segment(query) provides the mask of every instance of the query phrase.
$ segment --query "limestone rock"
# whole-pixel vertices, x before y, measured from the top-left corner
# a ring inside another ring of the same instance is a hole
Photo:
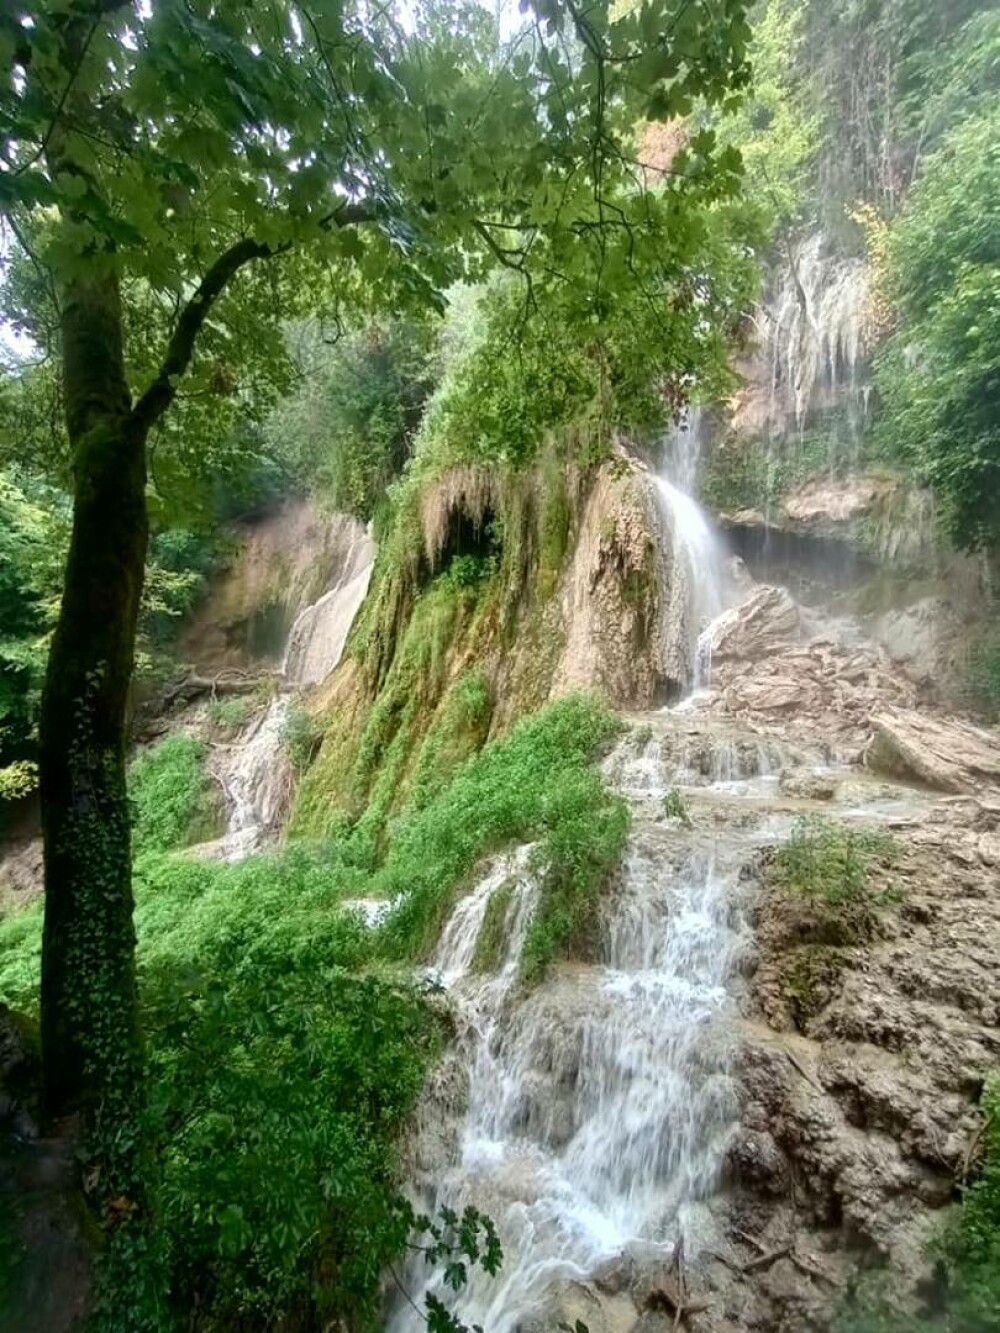
[[[796,799],[829,801],[833,800],[837,792],[838,781],[833,777],[822,774],[795,772],[781,775],[780,788],[783,795]]]
[[[767,657],[787,645],[798,642],[803,634],[799,607],[786,589],[766,586],[756,588],[743,603],[727,612],[716,621],[710,636],[710,648],[713,671],[719,663],[730,662],[748,663]]]
[[[869,514],[881,499],[892,491],[896,483],[880,478],[859,476],[843,479],[819,478],[808,482],[786,498],[781,505],[784,518],[796,528],[814,533],[827,534],[846,524],[851,524]]]
[[[872,771],[896,778],[915,782],[942,791],[956,793],[978,793],[985,787],[1000,787],[1000,735],[995,731],[976,727],[956,719],[945,719],[909,710],[878,713],[872,719],[873,734],[865,752],[865,763]]]
[[[556,694],[579,689],[599,689],[613,702],[645,707],[661,700],[664,689],[664,647],[661,633],[654,520],[641,475],[631,468],[606,464],[601,470],[586,500],[574,553],[558,592],[558,606],[565,629],[565,647],[554,673],[552,692]]]

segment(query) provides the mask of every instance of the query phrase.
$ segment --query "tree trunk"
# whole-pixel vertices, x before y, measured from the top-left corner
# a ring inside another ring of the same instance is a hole
[[[61,315],[65,407],[75,475],[73,528],[60,615],[49,655],[40,726],[40,771],[46,888],[42,964],[41,1013],[44,1088],[50,1114],[81,1110],[87,1132],[121,1133],[138,1086],[140,1059],[132,913],[130,822],[125,783],[126,713],[147,541],[145,431],[132,413],[122,356],[122,322],[117,280],[104,276],[65,289]]]

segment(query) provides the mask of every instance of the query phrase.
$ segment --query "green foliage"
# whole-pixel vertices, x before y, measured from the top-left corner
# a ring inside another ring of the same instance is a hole
[[[155,1139],[164,1145],[161,1194],[164,1227],[170,1239],[173,1298],[179,1310],[194,1308],[210,1292],[208,1327],[224,1328],[250,1314],[265,1327],[302,1303],[367,1327],[375,1317],[379,1276],[406,1241],[410,1219],[394,1191],[394,1140],[422,1085],[425,1064],[434,1047],[434,1029],[407,984],[357,971],[369,951],[365,928],[353,917],[329,912],[336,899],[317,884],[317,870],[264,862],[249,867],[186,907],[196,917],[155,942],[145,970],[153,1030],[162,1033],[151,1071]]]
[[[143,591],[143,604],[140,622],[141,650],[147,653],[161,653],[170,645],[182,618],[192,611],[205,587],[208,576],[218,567],[219,541],[206,533],[179,528],[166,528],[154,533],[150,542]]]
[[[448,785],[459,764],[480,748],[486,737],[492,710],[492,703],[488,679],[480,668],[471,668],[456,679],[436,712],[419,750],[408,795],[410,807],[420,809]]]
[[[545,0],[505,45],[489,12],[455,4],[410,7],[405,25],[363,6],[320,7],[295,20],[279,0],[261,0],[251,13],[229,1],[204,15],[172,0],[151,13],[105,5],[78,51],[72,28],[42,0],[33,0],[0,30],[4,60],[19,71],[2,96],[13,156],[0,199],[34,256],[12,310],[44,342],[49,325],[37,316],[52,277],[61,286],[79,276],[121,275],[128,299],[127,356],[132,380],[143,387],[154,377],[182,299],[237,236],[250,239],[194,349],[183,416],[167,422],[164,461],[178,480],[224,409],[240,403],[237,375],[248,361],[258,409],[282,372],[281,322],[310,308],[426,309],[452,281],[500,266],[582,282],[588,293],[587,324],[633,261],[641,271],[647,241],[661,247],[659,274],[673,260],[673,233],[684,234],[685,199],[714,199],[733,192],[739,161],[703,138],[665,186],[666,209],[650,190],[635,191],[629,150],[636,117],[667,118],[688,112],[697,97],[715,106],[746,81],[749,31],[743,0],[714,5],[668,0],[636,10],[603,4],[582,13]],[[108,119],[107,134],[91,134],[94,116]],[[59,121],[57,171],[50,130]]]
[[[895,852],[892,836],[875,829],[838,824],[819,816],[801,816],[790,838],[775,851],[772,876],[780,890],[809,904],[817,915],[814,938],[833,945],[849,945],[869,939],[877,932],[879,911],[899,897],[892,883],[875,883]]]
[[[331,348],[317,339],[315,328],[302,330],[295,344],[302,375],[301,388],[280,403],[265,425],[265,434],[274,453],[286,457],[305,485],[317,487],[335,508],[368,521],[384,499],[386,488],[403,469],[433,375],[432,343],[428,325],[411,320],[373,321],[367,328],[342,335]]]
[[[663,803],[664,813],[667,818],[678,821],[686,828],[693,827],[686,800],[681,789],[672,786],[665,794]]]
[[[478,307],[482,330],[450,364],[431,400],[416,443],[424,467],[442,468],[459,462],[498,463],[520,469],[534,462],[555,434],[571,444],[577,460],[586,465],[605,457],[615,430],[647,435],[663,428],[696,379],[702,391],[720,396],[731,386],[726,355],[754,289],[755,271],[743,248],[757,232],[752,214],[717,204],[682,220],[670,204],[649,225],[660,235],[660,247],[645,270],[622,256],[607,272],[616,285],[597,308],[589,291],[565,284],[497,282],[486,291]],[[666,297],[664,265],[677,272],[669,302],[650,298],[654,290]],[[547,517],[548,542],[565,536],[558,513]],[[699,273],[696,285],[682,274]]]
[[[509,940],[509,919],[516,881],[508,879],[498,886],[492,893],[487,904],[471,961],[471,970],[477,973],[492,972],[497,970],[503,961]]]
[[[214,815],[212,800],[213,793],[204,769],[204,752],[202,744],[194,737],[177,733],[138,755],[129,768],[129,793],[134,812],[134,844],[137,851],[166,851],[185,846],[211,835]]]
[[[282,742],[289,759],[293,772],[300,777],[310,765],[321,742],[321,732],[315,718],[301,705],[294,704],[288,708],[282,732]]]
[[[733,117],[722,121],[719,140],[739,148],[746,172],[745,187],[752,205],[762,209],[771,227],[783,232],[803,221],[803,215],[812,200],[819,150],[821,116],[805,73],[809,7],[801,0],[769,0],[758,6],[750,52],[753,68],[752,85]]]
[[[958,125],[928,160],[906,208],[890,235],[888,291],[900,320],[878,363],[877,378],[884,405],[882,443],[936,490],[948,535],[961,547],[995,546],[1000,539],[1000,321],[996,298],[1000,273],[1000,115],[994,108]]]
[[[717,512],[732,513],[742,509],[754,509],[766,515],[799,486],[818,476],[844,476],[871,460],[873,451],[865,430],[845,410],[826,413],[822,419],[802,432],[766,446],[761,440],[730,436],[712,451],[700,481],[701,498]]]
[[[382,893],[398,902],[383,928],[383,946],[392,957],[427,957],[457,896],[484,856],[515,840],[538,842],[535,857],[541,876],[541,892],[524,951],[525,971],[532,981],[541,976],[550,960],[591,942],[599,894],[620,856],[628,826],[627,807],[609,793],[589,763],[619,728],[616,719],[597,703],[581,696],[562,699],[516,725],[508,735],[492,742],[460,768],[445,791],[400,826],[375,882]]]
[[[964,1195],[958,1224],[944,1242],[944,1256],[951,1270],[954,1295],[951,1304],[957,1316],[955,1328],[996,1327],[1000,1322],[1000,1078],[995,1075],[987,1081],[982,1100],[984,1120],[982,1171]]]
[[[47,651],[47,642],[57,614],[61,581],[61,563],[67,537],[67,508],[62,496],[27,475],[0,472],[0,797],[15,796],[34,785],[25,763],[30,762]]]
[[[249,721],[259,702],[245,695],[229,695],[211,699],[206,706],[206,716],[213,725],[229,730],[235,730],[241,728]]]
[[[397,1140],[441,1037],[419,989],[380,959],[425,957],[447,912],[483,857],[514,839],[533,838],[542,879],[527,976],[534,979],[552,957],[590,941],[597,921],[597,896],[621,850],[627,824],[625,805],[608,794],[590,764],[617,729],[616,719],[591,699],[566,698],[526,721],[461,766],[445,790],[395,824],[384,860],[372,875],[354,856],[350,838],[323,850],[302,846],[228,866],[146,851],[136,861],[135,886],[141,991],[149,1048],[148,1142],[159,1144],[153,1234],[135,1230],[113,1251],[104,1286],[104,1328],[171,1328],[196,1309],[203,1328],[267,1327],[314,1311],[361,1329],[377,1326],[380,1277],[417,1226],[438,1258],[449,1245],[456,1283],[466,1259],[496,1271],[496,1239],[482,1218],[415,1219],[396,1192]],[[40,913],[36,904],[0,922],[0,998],[33,1006],[37,990]],[[193,752],[158,747],[134,784],[146,801],[163,789],[176,769],[191,777]],[[370,930],[342,901],[361,895],[390,897],[396,905],[381,930]],[[167,842],[163,828],[147,829],[142,846]],[[481,682],[470,675],[460,694],[474,702]]]
[[[965,674],[972,706],[984,712],[990,720],[995,721],[1000,715],[1000,635],[994,630],[989,630],[971,647]]]
[[[600,898],[621,859],[629,827],[629,809],[624,799],[610,796],[599,775],[590,769],[561,774],[558,782],[541,796],[541,816],[545,832],[534,854],[534,866],[541,871],[538,901],[527,930],[522,953],[521,976],[528,986],[542,979],[554,959],[570,956],[592,956],[598,940]]]

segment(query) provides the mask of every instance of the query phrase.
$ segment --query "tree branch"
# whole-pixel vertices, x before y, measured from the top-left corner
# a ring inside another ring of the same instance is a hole
[[[165,358],[156,377],[135,405],[132,412],[133,421],[147,432],[162,416],[176,396],[178,381],[190,364],[196,340],[212,306],[239,269],[255,259],[269,257],[278,252],[268,245],[248,238],[240,241],[223,253],[209,269],[181,313],[168,346]]]
[[[132,413],[133,422],[145,432],[157,423],[176,398],[178,383],[190,364],[196,341],[211,308],[238,271],[256,259],[271,258],[290,250],[291,241],[275,246],[246,237],[232,246],[215,261],[202,279],[196,291],[181,312],[157,376],[135,404]],[[371,221],[377,216],[377,208],[368,201],[345,201],[319,221],[320,227],[327,229]]]

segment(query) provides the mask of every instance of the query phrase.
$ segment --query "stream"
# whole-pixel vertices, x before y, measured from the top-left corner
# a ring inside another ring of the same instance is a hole
[[[561,964],[541,986],[527,994],[518,985],[519,956],[536,891],[525,846],[498,858],[456,908],[442,935],[432,970],[456,1007],[458,1038],[420,1116],[412,1189],[422,1211],[475,1206],[494,1220],[504,1247],[504,1264],[495,1280],[475,1269],[457,1297],[445,1287],[443,1274],[412,1261],[401,1280],[409,1292],[432,1291],[466,1324],[498,1333],[571,1327],[579,1317],[593,1333],[617,1329],[616,1308],[627,1328],[637,1315],[615,1274],[623,1267],[663,1273],[674,1263],[694,1261],[719,1238],[726,1154],[741,1118],[737,1066],[742,997],[754,949],[747,911],[755,885],[750,869],[760,850],[789,836],[797,817],[819,803],[784,798],[780,786],[787,774],[830,775],[831,750],[722,718],[712,688],[712,634],[746,595],[730,577],[724,542],[692,494],[699,444],[697,419],[673,437],[663,473],[652,481],[653,496],[672,538],[666,613],[688,659],[689,691],[681,703],[638,720],[604,763],[605,778],[632,806],[632,829],[624,864],[604,903],[599,956],[594,961]],[[491,894],[511,883],[505,958],[493,975],[469,970]],[[886,818],[906,810],[905,792],[868,803],[861,783],[838,814]],[[397,1298],[388,1316],[391,1333],[417,1333],[425,1319],[414,1303]]]

